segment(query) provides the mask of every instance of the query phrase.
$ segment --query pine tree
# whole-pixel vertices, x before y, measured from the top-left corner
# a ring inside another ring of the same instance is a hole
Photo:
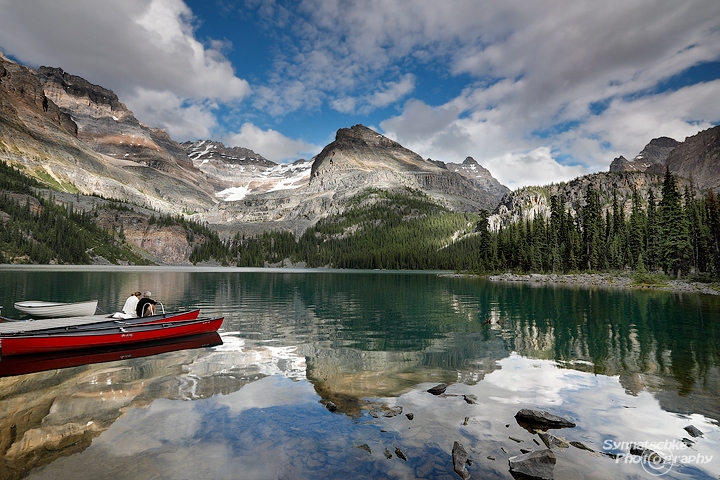
[[[655,196],[652,189],[650,189],[648,199],[647,213],[646,246],[645,250],[646,254],[646,263],[649,270],[654,271],[660,268],[660,238],[661,234]]]
[[[675,179],[667,167],[662,191],[663,197],[659,205],[659,227],[661,238],[659,243],[661,267],[668,273],[675,272],[679,279],[682,273],[687,271],[692,253],[687,218],[684,214],[681,199]]]
[[[628,230],[629,263],[632,268],[639,269],[640,257],[644,257],[646,241],[647,216],[642,207],[640,194],[634,188],[632,198],[632,209],[629,221]]]
[[[584,255],[584,262],[588,270],[596,270],[600,268],[601,264],[601,257],[603,246],[601,241],[602,237],[603,227],[602,215],[600,209],[599,193],[590,184],[586,192],[585,201],[586,203],[582,210]]]

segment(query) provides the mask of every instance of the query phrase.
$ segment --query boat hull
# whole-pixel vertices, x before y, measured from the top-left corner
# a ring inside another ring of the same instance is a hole
[[[77,350],[97,347],[127,345],[206,333],[215,332],[219,329],[224,319],[224,318],[203,319],[122,326],[116,326],[80,332],[7,336],[0,338],[0,355],[4,356],[42,353],[47,352]]]
[[[215,332],[143,343],[126,346],[101,347],[79,350],[72,352],[53,352],[42,354],[17,355],[0,358],[0,377],[13,376],[72,367],[152,356],[164,353],[222,345],[222,340],[219,334]]]
[[[33,320],[13,320],[1,317],[2,320],[11,320],[7,323],[0,324],[0,339],[7,336],[46,334],[92,330],[107,327],[159,323],[177,321],[193,320],[199,318],[200,308],[177,312],[160,314],[147,317],[137,317],[126,319],[117,319],[103,315],[98,316]]]
[[[14,307],[19,311],[34,317],[49,318],[53,318],[77,316],[89,316],[94,315],[97,308],[98,300],[68,303],[56,302],[32,301],[14,302]]]

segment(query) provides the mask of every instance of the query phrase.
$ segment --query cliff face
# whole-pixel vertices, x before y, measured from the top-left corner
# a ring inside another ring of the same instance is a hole
[[[208,210],[216,203],[202,175],[186,160],[187,166],[181,166],[166,150],[159,152],[158,161],[135,162],[104,153],[99,145],[113,143],[104,141],[111,129],[97,125],[103,124],[140,125],[110,91],[86,85],[73,76],[67,86],[69,93],[57,83],[47,78],[66,75],[53,70],[45,70],[45,74],[36,76],[34,71],[0,55],[0,160],[22,168],[24,172],[60,191],[97,195],[148,206],[165,213]],[[174,144],[166,134],[149,134],[147,136],[160,151],[163,143]],[[74,105],[78,113],[69,108],[58,106],[55,101]],[[82,86],[72,87],[73,81]],[[99,136],[98,131],[106,132]]]
[[[212,190],[202,174],[196,170],[182,146],[172,140],[164,130],[151,128],[139,122],[112,91],[91,83],[80,77],[68,74],[59,68],[40,67],[35,74],[41,83],[48,98],[58,105],[61,110],[71,116],[78,126],[78,138],[97,152],[118,159],[127,160],[141,166],[145,166],[168,174],[177,179],[191,182],[198,188],[211,195]]]
[[[717,192],[720,188],[720,126],[716,126],[688,138],[668,155],[665,163],[672,173],[689,179],[702,190],[712,188]]]
[[[418,188],[438,200],[452,210],[459,211],[476,211],[480,209],[492,210],[500,198],[496,191],[486,188],[483,184],[455,171],[451,171],[441,162],[426,160],[401,145],[374,131],[361,125],[338,130],[335,141],[328,145],[316,157],[312,167],[310,185],[315,191],[332,189],[351,191],[360,184],[375,185],[380,188]]]
[[[657,202],[661,199],[663,176],[644,172],[602,172],[576,178],[572,181],[540,187],[526,187],[506,194],[490,217],[490,227],[495,230],[500,227],[520,220],[550,217],[550,198],[555,195],[565,200],[565,209],[575,216],[585,204],[585,194],[589,186],[598,191],[601,205],[607,210],[611,208],[614,192],[627,218],[631,213],[633,191],[637,191],[646,203],[651,189]],[[691,186],[686,179],[677,177],[678,187],[682,190]]]
[[[720,189],[720,126],[715,126],[685,139],[682,143],[667,137],[654,138],[633,160],[628,160],[621,156],[612,161],[609,172],[645,172],[657,175],[662,175],[667,167],[675,175],[692,181],[695,186],[701,190],[712,188],[716,190]]]

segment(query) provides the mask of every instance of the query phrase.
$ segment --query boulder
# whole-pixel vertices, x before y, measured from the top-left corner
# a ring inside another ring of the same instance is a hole
[[[512,457],[508,459],[510,471],[514,478],[519,478],[537,480],[552,480],[554,467],[557,461],[554,453],[548,448],[543,450],[536,450],[529,453]]]
[[[462,444],[455,441],[453,446],[452,453],[453,467],[455,472],[464,480],[468,480],[471,476],[467,470],[466,466],[468,455]]]
[[[575,423],[562,417],[540,410],[526,409],[522,409],[516,413],[515,417],[518,424],[526,428],[545,430],[552,428],[572,428],[576,426]]]

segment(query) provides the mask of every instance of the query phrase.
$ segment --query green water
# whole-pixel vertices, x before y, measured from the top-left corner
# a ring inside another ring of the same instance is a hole
[[[578,427],[550,432],[593,449],[594,453],[574,447],[556,450],[555,478],[718,478],[720,471],[720,316],[720,297],[693,294],[505,284],[427,272],[405,272],[151,268],[6,268],[0,268],[0,299],[5,317],[23,318],[11,305],[18,300],[74,301],[98,298],[101,311],[116,311],[133,290],[149,290],[169,311],[200,306],[203,316],[224,316],[223,345],[0,378],[0,413],[4,462],[1,478],[460,478],[453,470],[451,451],[455,440],[464,446],[473,462],[467,468],[473,478],[510,478],[507,459],[525,449],[538,449],[539,437],[519,426],[513,417],[520,408],[537,408],[573,419]],[[628,455],[630,442],[650,444],[670,461],[659,467]],[[434,396],[426,391],[441,382],[449,385],[444,395]],[[693,424],[704,434],[694,439],[683,428]],[[402,407],[402,414],[385,416],[394,407]],[[681,439],[690,438],[694,443],[688,448]],[[613,460],[606,453],[627,455]]]

